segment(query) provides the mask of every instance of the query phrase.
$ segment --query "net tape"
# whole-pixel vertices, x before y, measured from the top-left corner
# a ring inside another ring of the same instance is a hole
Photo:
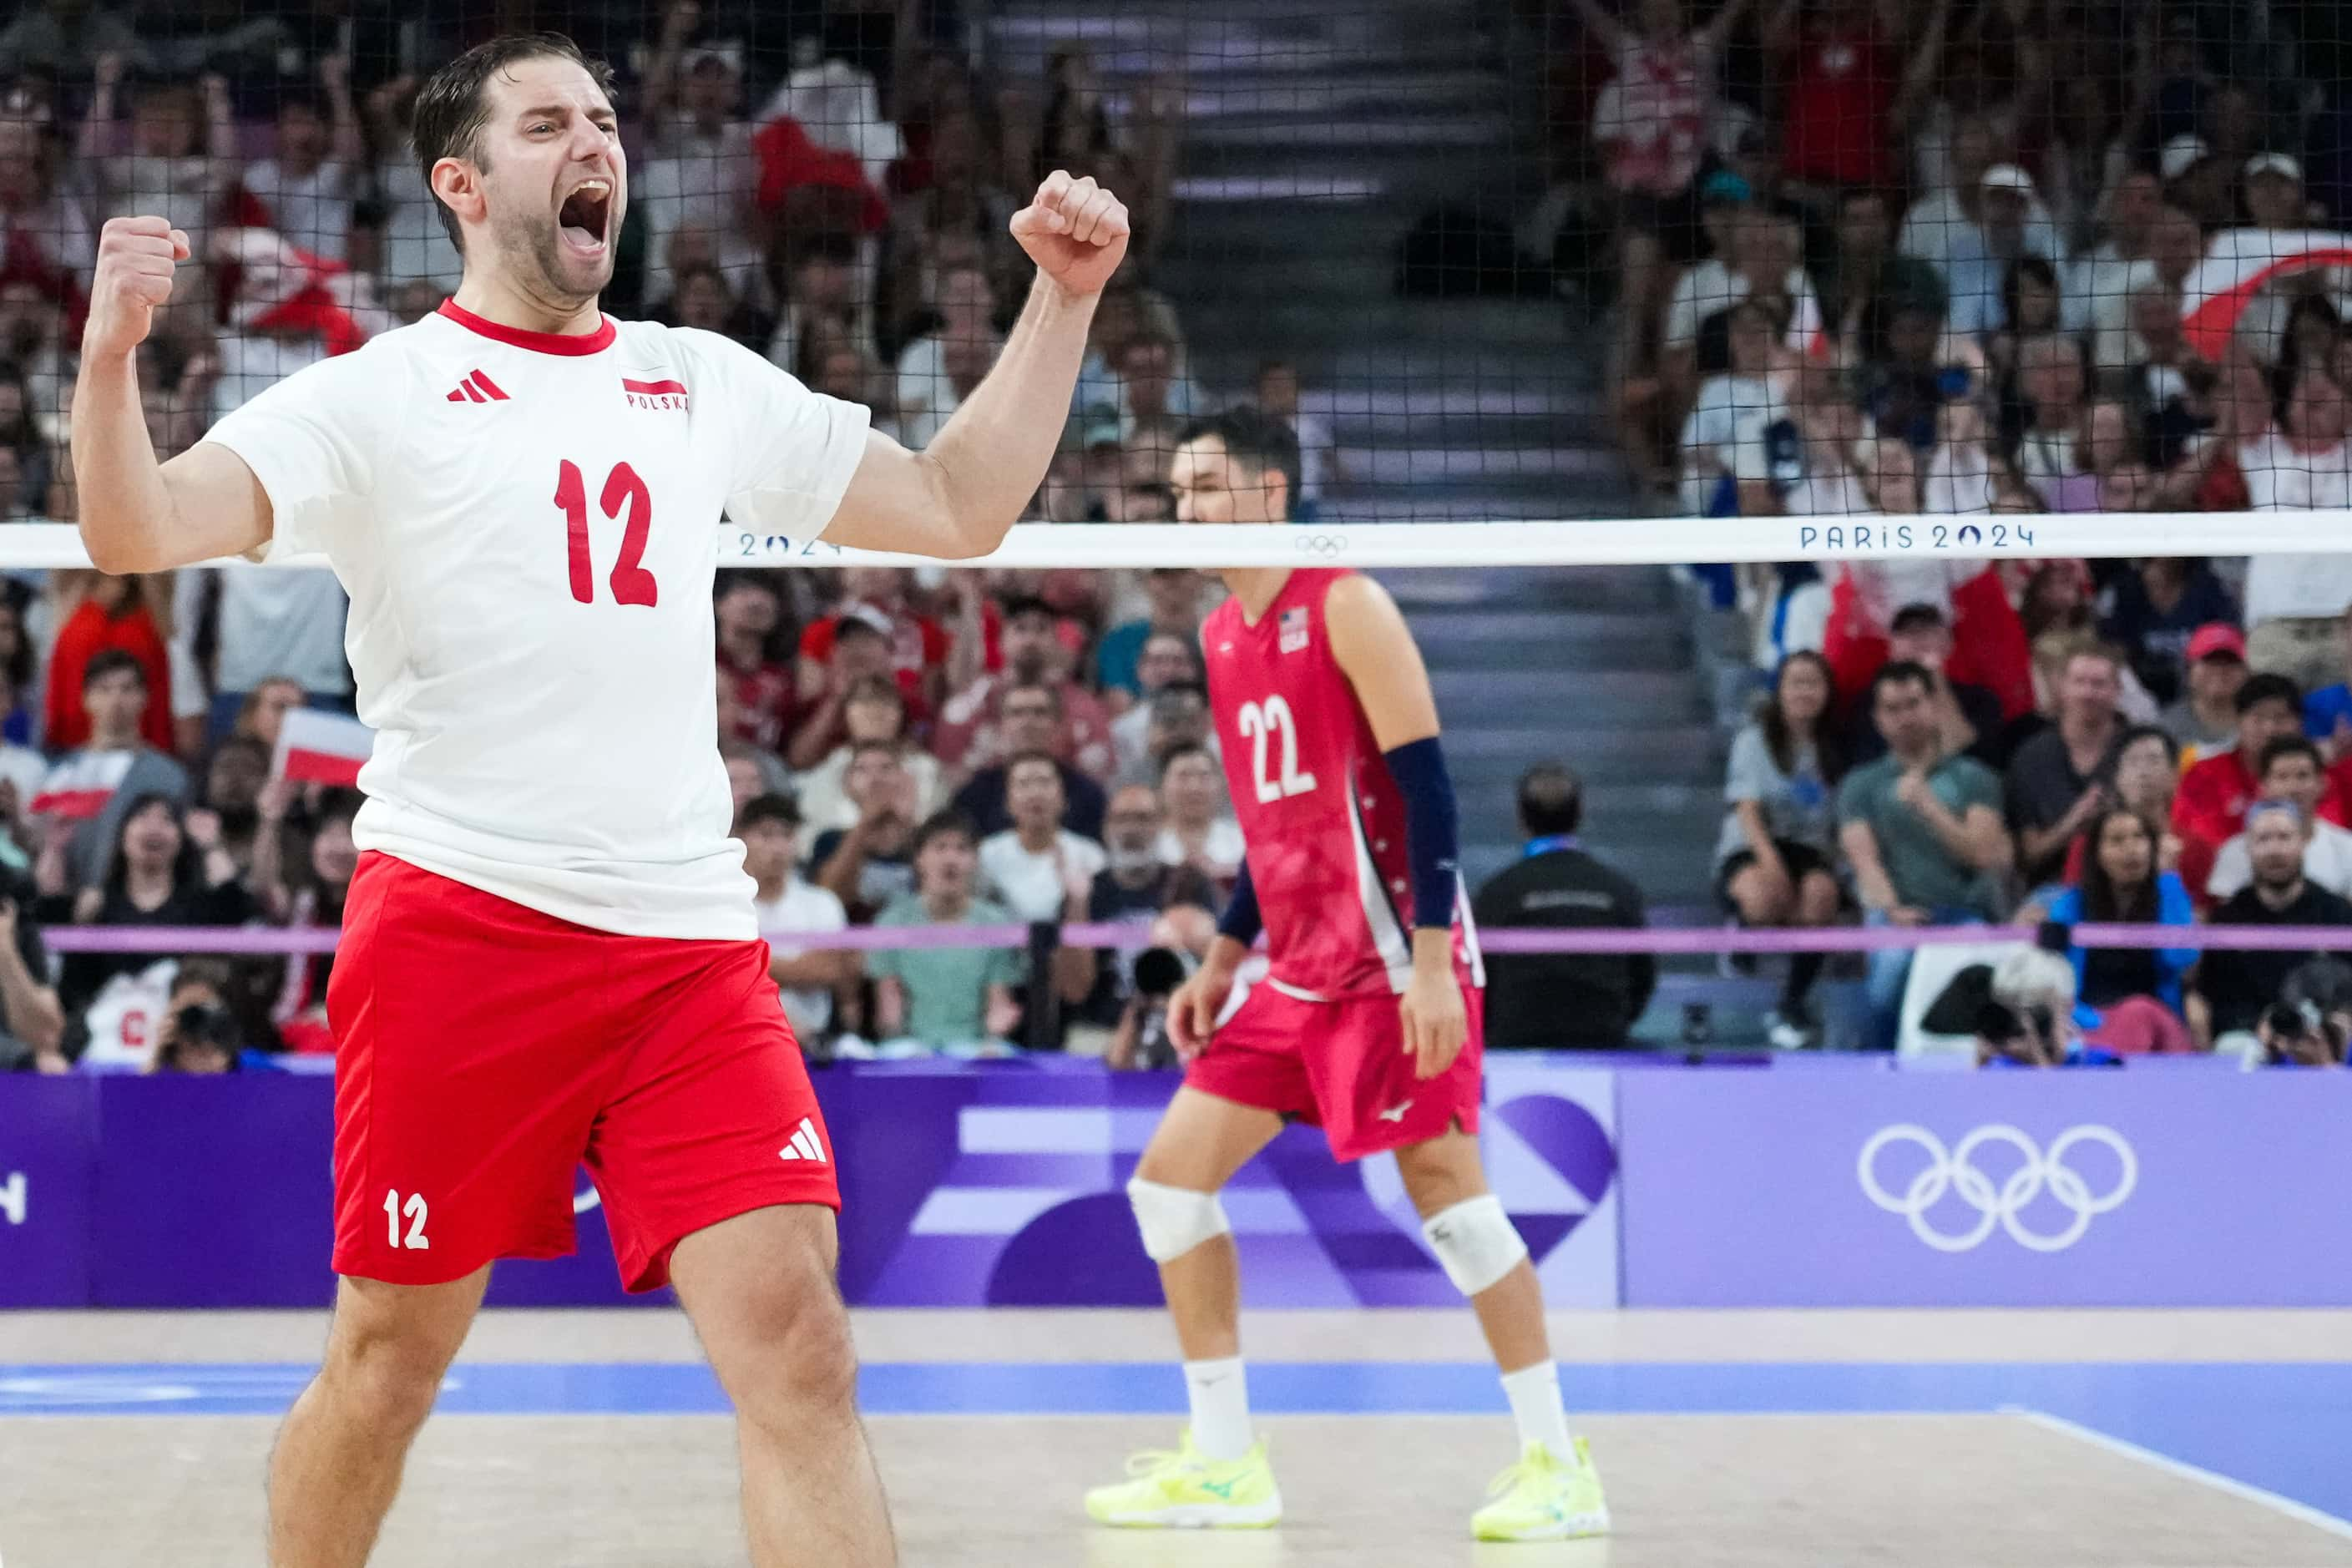
[[[816,539],[720,529],[720,566],[830,568],[865,564],[1034,570],[1339,566],[1367,568],[1435,568],[1815,562],[1871,559],[1974,561],[2293,553],[2352,553],[2352,510],[2312,510],[2243,513],[2152,512],[1773,518],[1658,518],[1517,521],[1298,524],[1278,527],[1212,527],[1171,523],[1016,525],[993,553],[961,561],[841,548]],[[0,526],[0,570],[89,567],[78,529],[59,522]],[[296,556],[271,565],[325,566],[324,556]]]

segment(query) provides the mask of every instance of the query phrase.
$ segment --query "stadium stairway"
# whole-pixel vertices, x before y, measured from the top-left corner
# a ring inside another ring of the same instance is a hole
[[[1285,356],[1302,366],[1306,408],[1330,426],[1347,477],[1322,498],[1321,519],[1357,521],[1628,516],[1630,506],[1604,419],[1596,328],[1559,298],[1401,299],[1395,287],[1401,241],[1440,204],[1504,226],[1540,193],[1540,168],[1513,117],[1508,36],[1482,27],[1476,0],[1006,0],[992,16],[990,47],[1011,75],[1034,79],[1055,47],[1084,44],[1115,100],[1150,80],[1181,78],[1188,109],[1171,230],[1150,280],[1178,301],[1195,376],[1215,395],[1244,395],[1261,359]],[[1492,568],[1384,574],[1414,624],[1435,682],[1464,813],[1465,871],[1475,886],[1517,853],[1513,786],[1530,761],[1556,756],[1586,778],[1589,847],[1636,880],[1663,921],[1713,920],[1708,859],[1718,821],[1722,749],[1710,623],[1664,568]],[[1672,965],[1641,1035],[1665,1043],[1683,1037],[1685,1005],[1708,1006],[1716,1043],[1758,1040],[1769,984],[1724,980],[1706,963]]]

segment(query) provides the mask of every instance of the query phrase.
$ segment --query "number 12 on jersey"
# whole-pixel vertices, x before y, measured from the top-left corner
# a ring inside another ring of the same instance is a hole
[[[1237,721],[1240,733],[1253,743],[1253,771],[1256,797],[1261,804],[1309,793],[1318,787],[1315,774],[1298,772],[1298,742],[1296,721],[1286,699],[1277,693],[1259,701],[1247,701],[1240,708]],[[1281,772],[1278,778],[1268,774],[1270,743],[1279,734]]]
[[[654,606],[657,602],[657,585],[652,573],[641,565],[649,538],[652,503],[647,485],[628,463],[623,461],[610,469],[600,497],[600,508],[607,518],[618,519],[625,508],[627,518],[619,557],[609,579],[614,600],[618,605]],[[572,597],[582,605],[594,601],[585,481],[580,468],[568,459],[561,462],[554,503],[562,510],[566,521],[569,581]]]

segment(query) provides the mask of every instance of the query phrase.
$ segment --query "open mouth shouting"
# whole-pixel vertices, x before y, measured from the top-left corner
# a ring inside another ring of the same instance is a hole
[[[608,225],[613,205],[613,187],[607,180],[591,177],[576,186],[562,199],[557,216],[562,242],[572,254],[589,259],[601,258],[608,250]]]

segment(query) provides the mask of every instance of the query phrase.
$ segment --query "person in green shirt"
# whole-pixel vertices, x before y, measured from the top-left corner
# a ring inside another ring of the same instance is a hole
[[[1870,924],[1911,926],[1989,921],[2004,915],[2006,885],[2014,853],[2003,816],[2000,777],[1969,756],[1945,753],[1928,670],[1915,663],[1895,660],[1880,669],[1870,690],[1874,717],[1890,749],[1886,755],[1849,772],[1838,791],[1839,839]],[[1911,949],[1889,949],[1870,954],[1865,986],[1874,1048],[1894,1048],[1912,953]]]
[[[1020,1012],[1014,991],[1024,979],[1024,952],[999,948],[926,948],[876,951],[867,966],[876,984],[876,1038],[884,1042],[909,1042],[932,1050],[969,1055],[1003,1047],[1003,1038],[1015,1025]],[[876,917],[876,926],[1019,923],[1008,910],[975,896],[977,836],[970,820],[950,810],[929,817],[918,831],[913,844],[917,889],[894,900]]]

